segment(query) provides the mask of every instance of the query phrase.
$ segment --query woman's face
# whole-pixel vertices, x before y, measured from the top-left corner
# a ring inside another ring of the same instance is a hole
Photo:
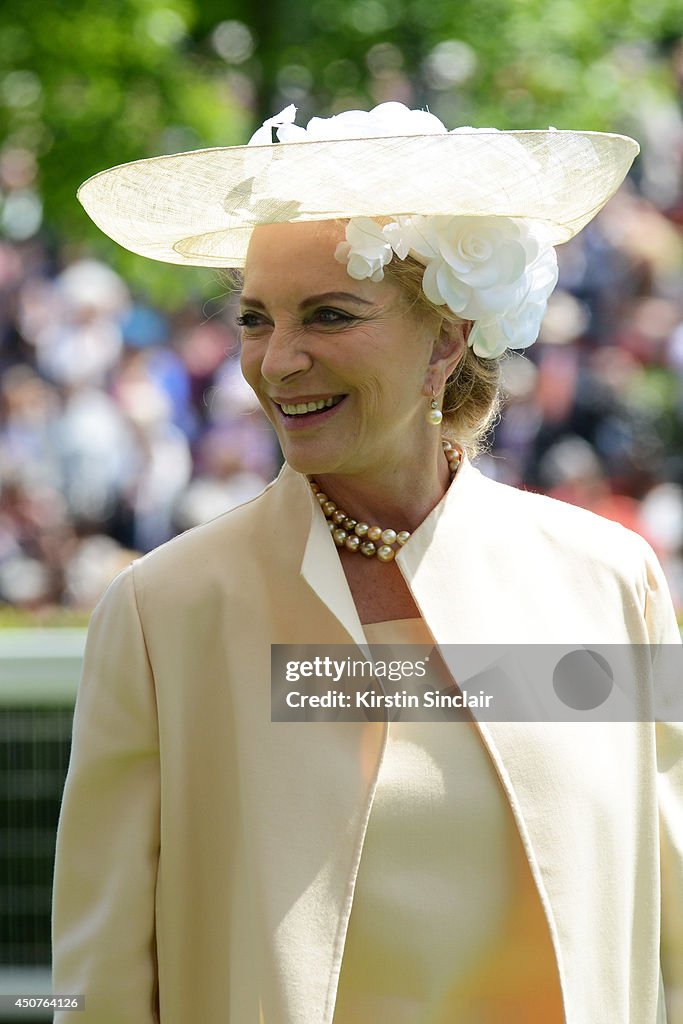
[[[255,229],[247,256],[241,305],[242,344],[241,369],[274,426],[287,462],[301,473],[362,473],[379,463],[407,457],[417,438],[435,431],[425,420],[431,379],[430,364],[437,328],[435,324],[420,323],[408,308],[398,285],[388,280],[377,283],[353,280],[334,256],[336,246],[344,237],[343,227],[333,222],[269,225]]]

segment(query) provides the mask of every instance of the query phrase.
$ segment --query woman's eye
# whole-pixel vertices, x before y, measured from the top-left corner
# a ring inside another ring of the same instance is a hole
[[[257,314],[246,312],[236,317],[236,322],[239,327],[247,329],[257,327],[261,322],[261,320]]]
[[[332,324],[348,322],[354,318],[350,315],[338,310],[324,308],[317,311],[314,315],[314,319],[325,324]]]
[[[350,322],[355,319],[352,315],[338,310],[327,308],[322,308],[311,313],[305,320],[305,324],[339,325]],[[247,311],[236,317],[236,324],[241,328],[247,330],[254,330],[259,328],[269,321],[261,314],[254,312]]]

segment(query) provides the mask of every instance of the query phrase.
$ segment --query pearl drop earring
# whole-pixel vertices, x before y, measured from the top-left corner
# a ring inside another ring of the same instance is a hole
[[[433,389],[432,390],[432,398],[430,402],[430,406],[426,414],[426,419],[428,423],[435,426],[439,426],[443,420],[443,415],[436,402]]]

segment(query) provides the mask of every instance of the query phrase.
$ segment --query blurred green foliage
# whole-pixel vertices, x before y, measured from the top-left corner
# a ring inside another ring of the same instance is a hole
[[[636,135],[653,106],[675,102],[676,82],[672,56],[680,61],[683,9],[680,0],[460,0],[262,0],[257,5],[241,0],[58,0],[23,0],[0,10],[0,230],[18,240],[29,235],[42,207],[43,225],[79,251],[85,244],[168,307],[178,306],[191,291],[216,294],[215,276],[151,263],[121,251],[92,227],[73,196],[80,181],[109,165],[164,152],[243,142],[263,119],[293,101],[300,109],[299,124],[312,115],[394,99],[433,110],[450,128],[460,124],[622,130]]]

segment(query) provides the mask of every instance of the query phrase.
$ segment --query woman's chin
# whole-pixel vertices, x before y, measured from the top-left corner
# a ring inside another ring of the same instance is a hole
[[[304,445],[280,442],[284,458],[290,467],[297,472],[310,476],[322,475],[337,472],[342,461],[338,453],[334,454],[330,452],[316,451]]]

